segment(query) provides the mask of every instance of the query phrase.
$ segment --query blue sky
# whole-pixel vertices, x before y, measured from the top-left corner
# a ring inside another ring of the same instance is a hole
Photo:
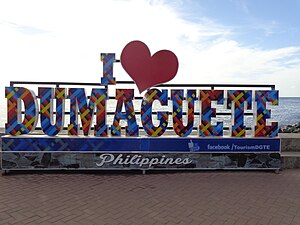
[[[261,47],[268,49],[291,46],[295,45],[300,46],[300,0],[290,0],[286,1],[278,0],[210,0],[200,0],[198,1],[183,1],[180,5],[183,6],[183,10],[189,19],[200,22],[206,18],[212,20],[216,23],[226,26],[233,30],[233,36],[245,45],[251,45]]]
[[[167,49],[173,51],[179,59],[179,68],[177,76],[170,82],[177,83],[196,83],[275,84],[281,96],[300,96],[300,0],[276,0],[179,0],[175,1],[151,0],[111,0],[103,1],[91,0],[83,1],[77,0],[53,1],[23,0],[0,1],[0,72],[2,80],[1,89],[8,85],[10,80],[51,81],[99,82],[102,74],[102,65],[99,57],[101,52],[115,52],[118,59],[124,46],[132,40],[140,40],[146,43],[153,54],[162,49]],[[115,77],[119,80],[131,80],[120,65],[115,65]],[[4,98],[2,92],[0,97]]]

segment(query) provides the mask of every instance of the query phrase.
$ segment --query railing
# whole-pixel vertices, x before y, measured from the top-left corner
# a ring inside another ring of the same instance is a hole
[[[224,88],[227,87],[237,87],[242,88],[240,87],[251,88],[270,88],[271,90],[275,90],[275,85],[271,85],[251,84],[162,84],[155,86],[158,87],[183,87],[187,88],[194,87],[209,87],[213,90],[216,87]],[[62,85],[72,85],[91,86],[107,86],[109,85],[104,85],[100,83],[92,83],[72,82],[42,82],[22,81],[11,81],[9,86],[13,86],[17,84],[21,84],[40,85],[56,85],[54,86],[59,87]],[[132,81],[118,81],[115,83],[120,84],[136,84]]]

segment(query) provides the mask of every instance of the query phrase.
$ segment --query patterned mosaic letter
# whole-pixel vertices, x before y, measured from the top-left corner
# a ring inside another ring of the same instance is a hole
[[[188,113],[187,118],[188,118],[186,127],[183,125],[182,110],[183,112],[182,107],[184,96],[184,90],[172,90],[171,92],[171,96],[173,104],[173,128],[176,134],[182,137],[186,137],[187,136],[192,132],[194,124],[194,103],[196,99],[196,90],[188,90],[187,95]]]
[[[161,136],[165,131],[167,127],[168,123],[168,112],[158,112],[158,120],[160,120],[160,123],[158,127],[153,126],[152,115],[152,105],[154,101],[154,100],[158,100],[161,104],[163,106],[167,106],[168,104],[168,91],[166,90],[150,89],[145,94],[141,107],[141,119],[143,126],[144,129],[147,134],[153,137]]]
[[[199,128],[200,137],[201,136],[223,136],[223,123],[218,121],[216,126],[212,126],[211,123],[211,118],[216,116],[216,109],[211,107],[211,101],[216,101],[218,105],[219,104],[223,104],[224,102],[224,91],[222,90],[202,90],[200,91],[201,111],[201,124]]]
[[[105,85],[108,84],[116,84],[115,76],[114,78],[113,75],[113,64],[115,60],[115,54],[113,53],[101,53],[101,60],[103,63],[103,76],[101,79],[101,84]]]
[[[90,101],[91,102],[95,103],[97,107],[96,116],[96,124],[94,127],[94,135],[96,136],[100,136],[104,137],[108,135],[108,127],[106,124],[106,101],[108,98],[107,89],[93,89]]]
[[[279,92],[276,90],[268,90],[266,91],[255,91],[255,100],[257,103],[257,117],[255,129],[255,137],[274,137],[278,136],[278,122],[272,122],[270,127],[266,125],[266,120],[271,117],[271,110],[270,110],[266,108],[266,103],[271,101],[272,105],[278,105],[279,96]]]
[[[5,124],[6,130],[6,134],[15,135],[27,134],[34,130],[38,120],[38,106],[36,97],[33,91],[27,89],[22,87],[5,87],[5,96],[7,99],[7,123]],[[24,118],[21,123],[22,118],[21,113],[21,99],[24,103],[25,109]]]
[[[232,108],[232,102],[234,102],[234,123],[232,127],[231,135],[237,137],[244,137],[246,132],[244,124],[244,117],[245,103],[247,103],[247,109],[251,109],[252,107],[252,91],[246,90],[228,90],[227,93],[228,100],[227,101],[227,108],[230,109]]]
[[[43,131],[46,135],[53,136],[57,135],[62,129],[64,125],[64,107],[65,93],[65,89],[63,88],[49,88],[39,87],[38,90],[40,100],[41,122],[41,126]],[[54,124],[53,119],[53,99],[57,100],[56,101],[56,121]],[[54,94],[54,90],[55,92],[55,97]]]
[[[139,128],[136,121],[134,108],[133,105],[134,90],[132,89],[116,89],[116,96],[117,104],[114,118],[113,123],[111,127],[111,132],[112,136],[121,136],[121,130],[120,119],[127,120],[128,127],[127,125],[126,127],[126,136],[139,136]],[[125,108],[125,113],[122,113],[122,108],[124,102]]]
[[[90,98],[89,105],[87,105],[87,99],[85,94],[85,90],[82,88],[69,88],[69,97],[71,101],[70,112],[70,123],[68,126],[68,135],[78,135],[78,122],[77,124],[78,116],[78,109],[80,114],[83,130],[83,134],[87,136],[89,133],[92,124],[94,111],[97,106],[97,111],[96,116],[97,116],[94,134],[96,136],[107,136],[106,113],[107,89],[92,89],[91,97]]]

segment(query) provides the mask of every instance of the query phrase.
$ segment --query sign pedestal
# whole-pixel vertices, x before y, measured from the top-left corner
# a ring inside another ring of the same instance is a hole
[[[72,137],[68,136],[50,137],[41,135],[31,136],[26,136],[6,136],[2,137],[2,170],[61,170],[65,169],[92,170],[181,170],[197,170],[234,169],[246,170],[247,169],[258,169],[277,170],[281,168],[280,145],[280,138],[187,138],[167,137],[161,138],[141,137],[137,138],[123,137]]]

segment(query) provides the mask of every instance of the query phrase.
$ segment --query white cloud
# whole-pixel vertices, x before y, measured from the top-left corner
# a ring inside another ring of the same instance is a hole
[[[145,42],[150,48],[153,53],[161,49],[169,49],[176,53],[179,59],[180,66],[178,74],[173,83],[275,83],[284,96],[300,96],[300,89],[291,87],[299,82],[300,65],[299,61],[300,47],[290,47],[271,50],[260,49],[241,45],[237,40],[233,40],[230,35],[235,31],[206,19],[198,23],[186,20],[180,10],[180,2],[171,6],[161,1],[143,1],[139,0],[125,1],[1,1],[0,6],[0,72],[2,79],[2,85],[8,85],[10,80],[49,81],[99,82],[102,72],[102,66],[99,56],[101,52],[115,52],[118,58],[125,44],[133,40],[140,40]],[[118,80],[130,79],[120,65],[116,65],[115,75]]]

